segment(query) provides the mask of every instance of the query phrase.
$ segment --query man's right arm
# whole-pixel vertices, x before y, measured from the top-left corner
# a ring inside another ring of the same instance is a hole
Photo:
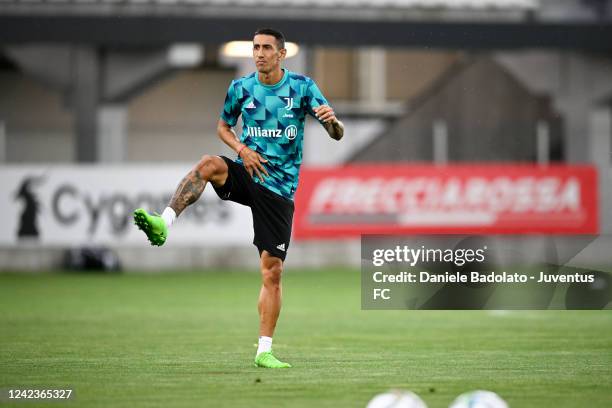
[[[237,152],[242,145],[242,144],[238,139],[236,134],[233,128],[227,123],[223,119],[219,119],[217,127],[217,133],[220,139],[228,146],[233,150]]]
[[[233,150],[237,152],[239,156],[242,160],[245,167],[251,176],[255,173],[263,183],[264,179],[262,173],[268,176],[268,172],[263,165],[267,160],[263,158],[256,152],[252,150],[239,141],[233,128],[226,122],[222,119],[219,119],[217,127],[217,134],[222,141]]]

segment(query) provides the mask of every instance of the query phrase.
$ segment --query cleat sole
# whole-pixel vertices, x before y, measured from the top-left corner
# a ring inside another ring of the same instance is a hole
[[[152,227],[148,222],[145,214],[137,210],[133,214],[135,224],[139,229],[145,233],[149,241],[152,246],[162,246],[165,242],[165,237],[156,235],[151,235],[151,231]]]

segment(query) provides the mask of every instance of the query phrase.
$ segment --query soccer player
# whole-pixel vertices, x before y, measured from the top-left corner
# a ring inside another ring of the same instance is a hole
[[[135,223],[147,236],[152,245],[163,245],[167,238],[169,228],[180,214],[200,197],[207,183],[211,185],[221,199],[233,201],[251,207],[254,232],[254,244],[259,251],[262,282],[258,305],[260,321],[259,343],[255,359],[255,366],[271,368],[292,367],[287,363],[279,361],[272,353],[272,339],[281,308],[281,275],[290,240],[294,207],[293,199],[297,185],[302,156],[304,125],[306,114],[315,116],[333,139],[340,140],[344,133],[344,127],[312,79],[289,71],[281,66],[286,54],[284,35],[278,31],[268,28],[256,30],[253,41],[253,57],[257,71],[230,83],[217,127],[217,133],[221,140],[237,153],[235,161],[223,156],[205,155],[181,181],[168,206],[160,216],[148,214],[144,209],[137,209],[134,214]],[[243,133],[238,139],[233,129],[242,114]]]

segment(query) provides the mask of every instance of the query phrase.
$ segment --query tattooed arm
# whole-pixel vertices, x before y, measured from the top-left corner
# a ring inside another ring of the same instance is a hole
[[[343,123],[336,118],[335,113],[331,107],[327,105],[321,105],[313,109],[317,118],[321,121],[323,126],[331,138],[335,140],[341,140],[344,134],[344,127]]]
[[[335,140],[341,140],[344,134],[344,126],[342,122],[338,120],[333,121],[335,122],[328,122],[323,125],[325,129],[331,138]]]

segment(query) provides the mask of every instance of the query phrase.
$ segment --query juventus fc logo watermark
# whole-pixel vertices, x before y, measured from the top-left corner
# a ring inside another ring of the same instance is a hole
[[[292,98],[286,97],[288,98],[282,98],[286,101],[287,105],[285,107],[286,110],[289,110],[293,108],[293,98]]]

